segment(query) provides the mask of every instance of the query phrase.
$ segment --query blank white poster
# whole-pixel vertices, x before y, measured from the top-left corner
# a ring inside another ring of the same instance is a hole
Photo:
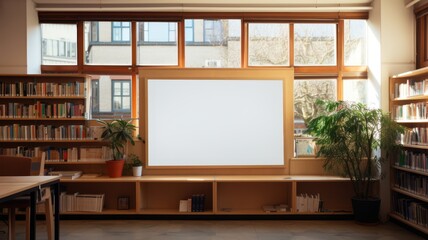
[[[149,79],[147,84],[148,98],[147,106],[148,120],[147,124],[148,166],[203,166],[284,165],[283,94],[283,80],[179,80]]]

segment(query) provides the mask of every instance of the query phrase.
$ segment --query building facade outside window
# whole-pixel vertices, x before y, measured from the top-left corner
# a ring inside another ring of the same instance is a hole
[[[115,42],[126,42],[130,41],[130,22],[112,22],[112,41]]]

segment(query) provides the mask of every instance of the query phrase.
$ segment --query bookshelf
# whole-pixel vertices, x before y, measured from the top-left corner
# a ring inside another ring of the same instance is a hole
[[[33,74],[31,75],[0,75],[0,154],[12,155],[21,154],[27,156],[34,156],[46,152],[46,163],[60,162],[64,163],[100,159],[92,152],[100,152],[103,144],[100,140],[94,140],[92,127],[89,125],[87,108],[89,99],[87,95],[87,85],[90,81],[88,75],[72,74]]]
[[[428,178],[428,68],[423,68],[413,71],[407,72],[390,77],[390,111],[395,121],[405,126],[407,129],[400,140],[403,145],[403,149],[400,155],[391,160],[391,211],[390,216],[428,235],[428,228],[427,221],[425,217],[428,212],[428,190],[427,186]]]

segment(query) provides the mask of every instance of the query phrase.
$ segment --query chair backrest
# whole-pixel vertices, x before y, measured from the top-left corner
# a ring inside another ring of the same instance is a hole
[[[45,155],[44,151],[41,155],[41,156],[36,157],[32,157],[31,160],[31,175],[34,176],[43,176],[44,174],[45,159]]]
[[[0,176],[29,176],[31,175],[31,171],[32,159],[27,157],[12,156],[0,155]]]

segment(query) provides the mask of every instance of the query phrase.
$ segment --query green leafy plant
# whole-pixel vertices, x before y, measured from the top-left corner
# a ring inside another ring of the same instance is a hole
[[[114,160],[123,159],[126,149],[128,142],[135,146],[135,142],[133,138],[134,131],[136,130],[136,126],[132,124],[132,120],[117,119],[112,121],[105,121],[101,120],[97,121],[103,126],[103,131],[101,135],[102,139],[110,142],[110,147],[113,152],[113,156]]]
[[[126,165],[130,167],[134,167],[143,166],[143,163],[142,162],[136,154],[129,154],[129,156],[127,156],[126,163]]]
[[[359,103],[350,103],[342,101],[323,101],[319,100],[316,104],[324,110],[322,115],[316,117],[309,121],[307,132],[314,137],[318,148],[318,156],[325,157],[324,169],[328,171],[334,171],[345,177],[349,177],[352,183],[356,197],[363,199],[369,198],[372,192],[373,180],[378,179],[381,166],[390,155],[398,150],[400,146],[397,142],[397,135],[404,132],[404,128],[392,120],[388,114],[384,113],[379,109],[370,109],[365,104]],[[378,150],[383,151],[381,156]]]

